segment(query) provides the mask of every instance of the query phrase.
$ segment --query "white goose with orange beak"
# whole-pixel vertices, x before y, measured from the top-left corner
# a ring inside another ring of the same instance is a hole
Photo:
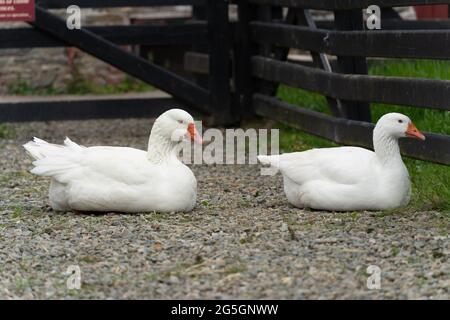
[[[272,165],[281,171],[284,181],[284,188],[288,201],[295,206],[302,208],[306,207],[316,209],[333,211],[380,210],[391,209],[407,205],[409,203],[411,186],[408,172],[401,158],[398,142],[399,138],[408,137],[425,140],[424,135],[418,130],[407,116],[397,113],[389,113],[379,119],[373,133],[374,152],[363,148],[355,147],[343,147],[316,149],[306,151],[270,156],[258,156],[259,161],[263,164]]]
[[[49,196],[51,207],[59,211],[74,211],[127,212],[155,212],[190,211],[195,207],[197,182],[191,170],[177,158],[177,145],[185,139],[191,139],[201,144],[201,138],[195,127],[194,120],[191,115],[181,109],[171,109],[157,118],[151,131],[147,152],[127,147],[113,147],[107,146],[83,147],[66,138],[63,145],[51,144],[36,138],[23,146],[35,160],[31,172],[37,175],[51,177]]]

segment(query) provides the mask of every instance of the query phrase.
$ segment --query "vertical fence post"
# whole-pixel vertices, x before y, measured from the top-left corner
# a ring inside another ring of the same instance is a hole
[[[243,0],[238,2],[238,20],[235,37],[234,58],[235,63],[234,74],[236,100],[239,108],[240,119],[247,120],[255,116],[252,104],[253,89],[254,84],[252,80],[251,71],[251,58],[254,46],[251,44],[249,23],[254,17],[255,13],[254,6],[249,4],[248,0]]]
[[[265,5],[263,6],[259,6],[256,10],[257,20],[260,21],[273,23],[272,22],[277,19],[279,23],[283,18],[282,8],[274,6]],[[269,57],[279,60],[286,60],[289,50],[283,50],[283,48],[278,48],[270,44],[260,44],[258,47],[258,55]],[[259,79],[258,82],[258,92],[260,92],[269,95],[276,95],[279,85],[279,83],[272,82]]]
[[[339,30],[363,30],[363,18],[361,10],[339,10],[334,12],[335,16],[335,27]],[[365,102],[341,100],[342,111],[345,118],[369,122],[371,121],[370,104]],[[367,62],[365,57],[348,57],[338,56],[337,62],[338,66],[338,72],[352,74],[368,74]]]
[[[199,21],[207,21],[206,6],[204,5],[196,5],[192,7],[192,11],[193,19]],[[194,74],[193,77],[196,83],[206,89],[210,88],[209,87],[209,83],[208,76],[203,74]],[[208,45],[203,43],[200,44],[196,43],[198,44],[193,44],[192,48],[194,52],[207,53],[208,51]]]
[[[209,78],[210,100],[210,109],[213,117],[212,122],[216,125],[224,125],[232,123],[235,119],[235,115],[232,111],[231,104],[230,77],[230,33],[228,17],[228,0],[207,0],[207,7],[208,29],[209,51]]]

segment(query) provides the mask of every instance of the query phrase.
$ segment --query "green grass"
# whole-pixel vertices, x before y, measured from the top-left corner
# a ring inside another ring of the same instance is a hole
[[[11,134],[11,130],[9,126],[5,124],[1,123],[0,124],[0,139],[3,139],[8,138]]]
[[[412,182],[412,197],[410,205],[403,210],[439,210],[445,212],[450,218],[450,167],[412,159],[405,158],[405,163],[408,168]],[[411,60],[386,60],[373,62],[369,68],[369,74],[376,75],[429,78],[450,80],[450,62],[445,61]],[[383,114],[391,112],[400,112],[409,116],[420,130],[450,135],[450,112],[401,106],[381,104],[371,104],[373,122],[377,121]],[[281,124],[280,147],[283,152],[300,151],[316,147],[327,147],[336,146],[336,144],[324,139],[313,136]],[[329,114],[326,99],[322,95],[295,88],[280,86],[278,93],[279,98],[286,102]]]
[[[247,268],[245,265],[241,264],[235,264],[237,265],[232,265],[226,268],[225,272],[228,274],[233,274],[246,272]]]
[[[450,62],[444,61],[435,61],[425,60],[421,61],[413,60],[387,60],[372,62],[369,68],[369,74],[374,75],[413,77],[450,80]],[[390,112],[400,112],[409,116],[420,130],[450,135],[450,112],[437,110],[373,103],[371,106],[373,122],[375,122],[383,115]],[[308,108],[312,110],[325,113],[330,114],[325,97],[319,94],[310,92],[300,89],[284,86],[279,86],[278,95],[283,101],[293,104]]]
[[[450,80],[450,61],[416,60],[388,60],[384,62],[380,61],[372,63],[369,69],[369,74],[374,75],[398,76],[403,77],[424,78],[446,80]],[[381,104],[372,104],[372,117],[375,122],[384,114],[390,112],[398,112],[403,113],[409,116],[420,130],[450,135],[450,111],[444,111],[420,108],[414,108],[405,106],[401,106]]]
[[[331,114],[329,109],[327,105],[327,102],[324,96],[316,93],[311,92],[301,89],[294,88],[283,85],[281,85],[278,90],[278,96],[284,101],[288,103],[298,105],[315,111],[322,112],[327,114]]]

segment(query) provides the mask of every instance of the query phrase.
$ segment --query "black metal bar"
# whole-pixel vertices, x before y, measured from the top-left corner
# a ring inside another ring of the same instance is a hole
[[[208,92],[174,73],[168,71],[163,68],[151,63],[124,50],[112,43],[83,28],[79,30],[69,30],[66,26],[65,22],[60,18],[40,7],[36,5],[36,21],[31,24],[38,29],[68,43],[73,46],[75,46],[88,53],[147,83],[151,84],[171,94],[181,101],[204,112],[208,112]]]
[[[78,5],[79,7],[94,8],[119,7],[132,7],[155,6],[161,6],[184,5],[204,5],[207,0],[36,0],[37,4],[42,7],[55,9],[60,8],[66,8],[71,5]]]
[[[142,97],[132,98],[128,97],[112,98],[95,97],[89,96],[74,100],[58,99],[28,99],[25,97],[20,100],[0,103],[0,122],[16,122],[39,121],[64,120],[79,120],[101,118],[116,118],[151,117],[158,116],[163,112],[172,108],[182,108],[191,112],[196,110],[191,108],[187,108],[182,104],[171,98],[148,98]]]
[[[370,103],[365,102],[340,100],[340,113],[347,119],[371,122],[371,118]],[[363,18],[361,10],[351,10],[347,11],[335,11],[335,27],[339,30],[359,30],[363,29]],[[349,74],[367,74],[368,72],[366,57],[361,57],[337,56],[338,72]]]
[[[259,94],[255,94],[253,100],[255,111],[258,115],[274,119],[310,133],[336,142],[342,144],[355,145],[369,148],[373,148],[372,137],[372,133],[374,125],[371,123],[334,117],[328,115],[285,103],[280,101],[276,98]],[[411,139],[401,139],[400,144],[403,155],[423,160],[450,165],[450,136],[431,133],[425,133],[427,139],[424,143]]]
[[[399,77],[371,76],[365,75],[330,73],[322,70],[288,62],[282,62],[272,59],[258,56],[252,58],[252,64],[253,76],[270,81],[278,82],[316,92],[335,98],[354,101],[376,102],[390,104],[394,104],[450,111],[450,81],[440,80]]]
[[[207,30],[205,22],[197,22],[193,23],[188,23],[177,25],[153,25],[131,26],[93,26],[85,29],[116,44],[123,45],[165,45],[178,44],[205,43],[207,39]],[[52,36],[31,28],[13,28],[9,29],[0,29],[0,48],[16,48],[39,47],[56,47],[67,46],[67,43]]]
[[[209,64],[210,72],[209,82],[210,94],[210,109],[213,117],[212,122],[217,125],[229,124],[236,120],[236,116],[231,109],[230,70],[230,31],[228,23],[228,2],[225,0],[210,0],[207,4],[208,27],[209,37],[209,56],[210,60]]]
[[[316,30],[317,28],[315,23],[309,10],[307,9],[291,9],[290,10],[297,10],[297,17],[300,24],[306,26],[312,30]],[[333,72],[330,63],[326,54],[320,52],[310,51],[311,55],[313,59],[314,64],[318,67],[328,72]],[[331,112],[334,116],[339,116],[339,117],[343,116],[343,108],[341,104],[340,100],[334,99],[328,96],[326,98],[328,106]]]
[[[381,7],[391,7],[406,6],[440,4],[450,4],[450,0],[332,0],[334,1],[326,0],[250,0],[252,4],[292,7],[311,9],[328,10],[338,10],[361,9],[366,8],[371,5],[377,5]]]
[[[309,10],[307,9],[300,9],[298,10],[297,11],[298,19],[301,25],[308,27],[311,30],[317,30],[316,24],[315,23]],[[314,51],[312,51],[311,54],[313,58],[313,60],[317,63],[319,67],[326,71],[331,72],[332,72],[331,66],[326,55],[326,54],[320,52]]]

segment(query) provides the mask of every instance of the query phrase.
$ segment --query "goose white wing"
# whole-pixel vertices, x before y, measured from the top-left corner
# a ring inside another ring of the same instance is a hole
[[[297,184],[302,184],[314,180],[320,180],[349,185],[350,184],[357,184],[365,180],[369,174],[374,172],[372,164],[375,158],[375,154],[372,151],[357,147],[335,147],[337,148],[314,149],[303,152],[290,153],[279,156],[279,162],[278,166],[281,172]]]
[[[117,182],[132,185],[147,182],[149,177],[146,173],[151,167],[146,158],[146,152],[137,149],[121,147],[93,147],[87,148],[81,147],[72,142],[73,146],[67,143],[63,146],[49,144],[43,146],[41,141],[34,142],[39,144],[40,157],[33,163],[35,167],[30,171],[35,174],[45,176],[50,176],[60,183],[67,183],[78,180],[101,181],[106,179],[112,182]],[[27,150],[32,150],[33,146],[29,146]]]

